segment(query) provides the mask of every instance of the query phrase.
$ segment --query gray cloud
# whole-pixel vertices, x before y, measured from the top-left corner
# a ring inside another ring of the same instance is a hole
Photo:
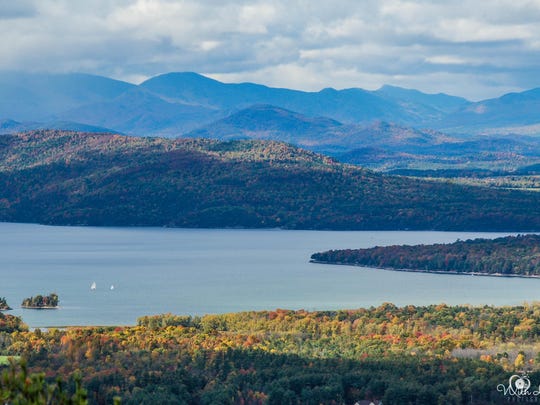
[[[537,76],[540,69],[540,0],[498,0],[487,3],[470,0],[459,1],[395,0],[338,0],[334,2],[293,1],[213,0],[100,0],[89,2],[78,0],[42,0],[9,2],[0,0],[0,37],[0,70],[80,71],[108,75],[132,81],[169,71],[197,71],[225,81],[254,81],[270,85],[315,90],[325,87],[345,88],[350,87],[376,88],[385,83],[435,92],[443,91],[476,99],[499,95],[504,92],[540,86]]]
[[[16,1],[10,0],[0,0],[0,20],[22,18],[31,17],[36,15],[36,10],[34,6],[31,1],[21,0]]]

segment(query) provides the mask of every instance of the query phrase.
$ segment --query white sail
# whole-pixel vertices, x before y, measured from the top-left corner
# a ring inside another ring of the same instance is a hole
[[[93,290],[97,289],[96,288],[96,284],[94,281],[91,285],[90,289]]]

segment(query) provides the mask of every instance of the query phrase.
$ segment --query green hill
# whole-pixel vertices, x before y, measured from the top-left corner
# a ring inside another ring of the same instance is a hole
[[[540,194],[505,190],[494,190],[382,175],[363,169],[338,163],[328,158],[281,143],[269,141],[244,141],[222,142],[212,140],[190,139],[132,138],[118,135],[53,131],[35,131],[30,133],[0,136],[0,221],[79,225],[209,227],[278,227],[296,229],[427,229],[450,230],[540,230]]]

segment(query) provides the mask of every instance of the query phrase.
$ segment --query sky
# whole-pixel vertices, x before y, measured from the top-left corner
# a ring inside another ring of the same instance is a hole
[[[477,100],[499,96],[505,93],[540,87],[540,0],[431,0],[335,0],[331,1],[297,0],[242,1],[236,0],[0,0],[0,71],[81,72],[102,75],[136,83],[156,75],[169,72],[194,71],[225,82],[252,82],[273,86],[315,91],[328,87],[339,89],[357,87],[372,90],[388,84],[434,93],[442,92]]]

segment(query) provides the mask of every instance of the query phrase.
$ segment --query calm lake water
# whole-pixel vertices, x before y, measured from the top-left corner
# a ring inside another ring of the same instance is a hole
[[[178,314],[199,314],[282,308],[316,310],[367,307],[391,301],[397,305],[434,303],[511,305],[540,299],[540,280],[405,273],[357,267],[309,264],[310,255],[317,251],[339,248],[356,248],[380,245],[447,242],[478,237],[497,237],[505,234],[449,232],[356,232],[253,230],[215,230],[132,228],[52,227],[28,224],[0,223],[0,296],[5,296],[14,310],[10,314],[21,315],[26,323],[33,327],[72,325],[133,325],[139,316],[170,312]],[[19,306],[24,297],[58,292],[61,307],[57,310],[22,310]],[[91,282],[96,282],[96,291],[90,291]]]

